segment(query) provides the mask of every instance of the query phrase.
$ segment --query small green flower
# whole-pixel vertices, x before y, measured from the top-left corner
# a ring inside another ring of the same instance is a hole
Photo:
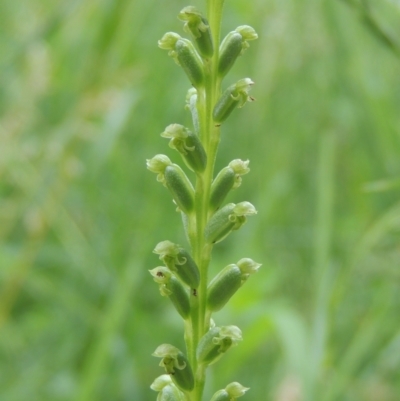
[[[244,106],[248,101],[253,101],[254,99],[248,95],[251,87],[254,83],[250,78],[245,78],[238,81],[234,84],[228,87],[222,95],[214,107],[213,116],[214,121],[219,124],[226,120],[231,113],[235,108],[240,108]]]
[[[238,230],[247,220],[246,216],[250,216],[256,214],[257,212],[254,206],[249,202],[244,201],[237,204],[229,203],[215,213],[209,221],[205,229],[205,235],[206,241],[213,244],[222,241],[231,231]]]
[[[249,47],[248,41],[257,39],[258,35],[252,27],[245,25],[240,26],[226,36],[220,45],[218,71],[221,77],[226,75],[233,65],[238,57]]]
[[[192,35],[197,45],[199,52],[203,58],[207,59],[212,57],[213,53],[213,44],[211,32],[210,27],[208,21],[195,7],[191,6],[187,6],[181,10],[178,16],[179,20],[185,21],[184,30]]]
[[[205,169],[207,161],[207,157],[202,144],[198,136],[182,125],[178,124],[170,124],[161,135],[164,138],[170,139],[169,146],[179,152],[186,164],[192,171],[201,172]]]
[[[179,388],[184,391],[189,391],[193,390],[194,386],[194,378],[192,370],[190,366],[189,362],[184,354],[177,348],[169,344],[162,344],[156,349],[152,355],[158,357],[162,358],[160,366],[165,368],[166,372],[171,376],[173,382]]]
[[[190,315],[190,304],[189,295],[187,289],[183,285],[171,272],[168,268],[163,266],[159,266],[149,271],[153,278],[155,282],[159,284],[159,289],[162,296],[166,296],[170,299],[178,313],[180,314],[183,319],[188,319]]]
[[[198,54],[191,41],[182,37],[176,33],[172,32],[167,32],[158,42],[160,49],[169,50],[169,55],[174,59],[177,64],[183,68],[193,86],[198,87],[202,87],[204,83],[204,68],[202,60]]]
[[[223,269],[213,278],[208,287],[207,294],[207,306],[209,310],[214,312],[220,310],[225,305],[248,278],[252,274],[257,272],[261,265],[249,258],[243,258],[235,264],[230,264]]]
[[[237,345],[242,339],[242,334],[240,329],[236,326],[225,326],[221,327],[213,327],[203,336],[199,343],[197,350],[197,358],[200,363],[211,365],[220,359],[220,357],[232,347]]]
[[[197,265],[189,253],[184,248],[167,240],[157,244],[153,252],[159,255],[160,260],[162,260],[170,270],[177,274],[179,278],[191,288],[198,288],[200,280],[200,273]]]
[[[248,167],[249,161],[243,161],[239,159],[235,159],[229,163],[229,165],[221,170],[213,181],[211,188],[210,203],[210,207],[214,210],[220,207],[230,190],[238,188],[241,184],[242,180],[241,176],[246,174],[251,170]]]
[[[213,396],[211,400],[209,401],[233,401],[240,397],[244,395],[246,391],[250,390],[239,383],[237,382],[233,382],[229,384],[228,384],[225,389],[217,391]]]
[[[193,211],[194,205],[194,190],[190,181],[181,168],[177,165],[172,163],[170,159],[165,155],[159,154],[152,158],[147,160],[147,168],[151,171],[157,174],[157,181],[160,182],[169,189],[178,208],[184,213],[189,214]]]

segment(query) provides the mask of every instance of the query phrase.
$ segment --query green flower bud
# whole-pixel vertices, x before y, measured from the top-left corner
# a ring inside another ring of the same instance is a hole
[[[189,295],[187,291],[181,282],[177,279],[176,279],[168,268],[163,266],[160,266],[148,271],[153,277],[155,282],[159,283],[159,289],[162,296],[168,296],[177,311],[183,319],[187,319],[190,314],[190,306]]]
[[[194,386],[194,378],[192,370],[188,361],[186,357],[180,350],[173,346],[169,344],[162,344],[156,349],[152,355],[158,357],[162,358],[160,366],[165,368],[166,372],[171,375],[172,380],[177,387],[184,391],[189,391],[193,390]]]
[[[234,84],[228,87],[222,95],[216,104],[213,111],[213,118],[215,122],[219,124],[226,120],[227,118],[236,107],[240,108],[244,106],[246,102],[255,100],[247,94],[254,83],[250,78],[245,78],[238,81]]]
[[[153,252],[161,256],[159,257],[172,272],[176,273],[179,278],[191,288],[195,288],[199,287],[200,277],[198,266],[187,251],[179,245],[166,240],[158,243]]]
[[[181,10],[178,16],[179,20],[185,21],[184,30],[192,35],[197,45],[200,54],[203,58],[207,59],[212,57],[213,53],[213,44],[212,37],[209,24],[207,19],[203,17],[201,13],[193,6],[187,6]]]
[[[229,33],[223,40],[220,46],[219,62],[218,67],[218,72],[222,77],[226,75],[233,65],[236,60],[249,46],[247,41],[254,40],[258,38],[257,34],[253,28],[249,26],[239,26],[236,30]]]
[[[249,390],[250,389],[245,387],[240,384],[241,383],[235,382],[231,382],[233,383],[228,384],[225,389],[217,391],[213,396],[211,400],[209,401],[233,401],[245,394],[245,392]]]
[[[185,401],[184,395],[173,383],[170,375],[162,375],[155,379],[150,388],[155,391],[159,392],[157,399],[157,401]]]
[[[246,216],[257,214],[257,211],[251,203],[247,202],[241,202],[237,204],[230,203],[226,205],[214,214],[209,221],[205,229],[205,238],[208,243],[216,243],[221,241],[232,231],[239,229],[246,221]]]
[[[213,327],[203,336],[199,343],[197,350],[197,358],[200,363],[210,365],[214,363],[227,351],[233,346],[237,345],[238,342],[242,340],[242,334],[240,329],[236,326],[224,326],[222,327]]]
[[[158,42],[159,47],[162,49],[169,50],[169,54],[175,61],[179,65],[183,68],[193,86],[198,87],[202,86],[204,82],[204,69],[202,60],[195,49],[191,41],[182,37],[176,33],[172,32],[167,32]]]
[[[156,155],[155,157],[147,160],[147,168],[151,171],[157,174],[157,180],[169,189],[178,208],[185,213],[190,214],[194,207],[194,190],[190,181],[181,168],[177,165],[172,163],[168,157],[164,155]]]
[[[201,172],[206,168],[207,158],[205,151],[201,142],[197,135],[194,134],[181,124],[172,124],[167,126],[165,130],[161,135],[164,138],[171,139],[169,143],[170,147],[177,150],[182,156],[186,164],[192,171]]]
[[[213,278],[208,287],[207,306],[210,311],[217,311],[221,309],[244,283],[250,275],[258,271],[261,264],[255,262],[249,258],[243,258],[236,263],[238,264],[230,264],[223,269]]]
[[[191,112],[193,124],[195,131],[195,132],[198,136],[200,132],[200,124],[198,115],[197,104],[197,90],[193,87],[188,90],[186,97],[186,102],[185,109],[189,110]]]
[[[250,170],[248,167],[249,161],[243,161],[239,159],[235,159],[226,167],[222,169],[213,181],[211,188],[210,203],[210,207],[214,210],[220,207],[230,190],[234,189],[240,186],[242,181],[241,176],[248,173]]]

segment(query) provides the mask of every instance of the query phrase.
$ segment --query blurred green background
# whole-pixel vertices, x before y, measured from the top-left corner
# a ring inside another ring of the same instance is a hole
[[[166,31],[183,32],[176,13],[188,3],[179,0],[161,1],[109,0],[2,0],[0,10],[0,401],[101,401],[156,400],[148,385],[162,372],[151,353],[163,341],[183,348],[182,323],[167,300],[162,298],[147,271],[160,263],[152,251],[157,242],[168,239],[185,245],[179,217],[166,191],[145,168],[145,159],[164,152],[179,163],[180,159],[159,135],[169,123],[190,124],[190,117],[183,107],[189,83],[183,73],[156,43]],[[326,0],[226,0],[222,34],[242,24],[251,24],[260,35],[224,81],[224,86],[249,75],[256,83],[251,94],[258,100],[237,112],[224,124],[218,169],[234,158],[250,159],[251,173],[243,178],[243,185],[230,195],[229,201],[251,200],[260,212],[243,228],[215,247],[211,273],[245,256],[263,263],[263,267],[215,318],[219,324],[237,324],[243,331],[244,341],[211,369],[205,398],[234,379],[251,388],[246,400],[287,401],[400,401],[400,5],[395,0]],[[204,10],[204,3],[197,0],[193,4]]]

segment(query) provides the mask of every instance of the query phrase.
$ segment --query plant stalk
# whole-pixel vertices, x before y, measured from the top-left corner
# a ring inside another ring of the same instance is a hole
[[[195,218],[189,222],[189,231],[196,234],[191,237],[191,245],[194,258],[200,269],[200,285],[195,296],[191,295],[192,298],[198,297],[192,303],[190,324],[185,326],[185,338],[189,359],[195,374],[195,388],[190,394],[190,401],[201,401],[205,382],[205,368],[197,363],[196,350],[201,337],[207,332],[210,326],[210,316],[206,312],[207,287],[208,279],[208,270],[211,257],[212,245],[206,244],[204,238],[205,227],[209,218],[209,208],[211,184],[213,179],[215,162],[220,140],[220,128],[215,126],[212,116],[213,108],[221,93],[221,82],[217,77],[218,51],[223,1],[219,0],[209,0],[207,4],[207,17],[210,24],[214,45],[214,55],[205,65],[205,89],[198,92],[198,111],[200,123],[200,136],[207,155],[207,166],[204,172],[196,175],[195,196]]]

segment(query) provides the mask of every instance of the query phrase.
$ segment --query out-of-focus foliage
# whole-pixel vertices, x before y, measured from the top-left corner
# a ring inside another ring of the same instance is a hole
[[[151,251],[157,242],[167,239],[185,244],[178,216],[167,192],[145,168],[145,159],[164,152],[175,161],[181,160],[158,135],[172,122],[191,124],[183,105],[188,83],[180,69],[157,46],[157,40],[168,30],[182,31],[176,15],[186,2],[174,0],[168,2],[124,0],[2,0],[0,10],[0,399],[8,401],[103,401],[154,400],[157,395],[148,388],[155,376],[162,373],[151,353],[163,341],[183,347],[181,322],[166,299],[162,298],[147,271],[160,263]],[[216,248],[211,272],[247,256],[264,263],[258,274],[236,295],[229,310],[214,315],[219,325],[238,324],[246,341],[210,369],[207,394],[235,379],[252,389],[245,399],[273,401],[397,401],[400,390],[400,186],[400,10],[396,0],[286,0],[226,0],[223,34],[244,23],[253,25],[260,37],[237,63],[224,86],[248,74],[256,83],[252,93],[258,101],[239,111],[224,125],[218,168],[235,158],[250,159],[251,173],[243,178],[243,185],[230,196],[229,201],[251,200],[259,210],[258,216]],[[195,5],[204,10],[204,4],[197,0]]]

